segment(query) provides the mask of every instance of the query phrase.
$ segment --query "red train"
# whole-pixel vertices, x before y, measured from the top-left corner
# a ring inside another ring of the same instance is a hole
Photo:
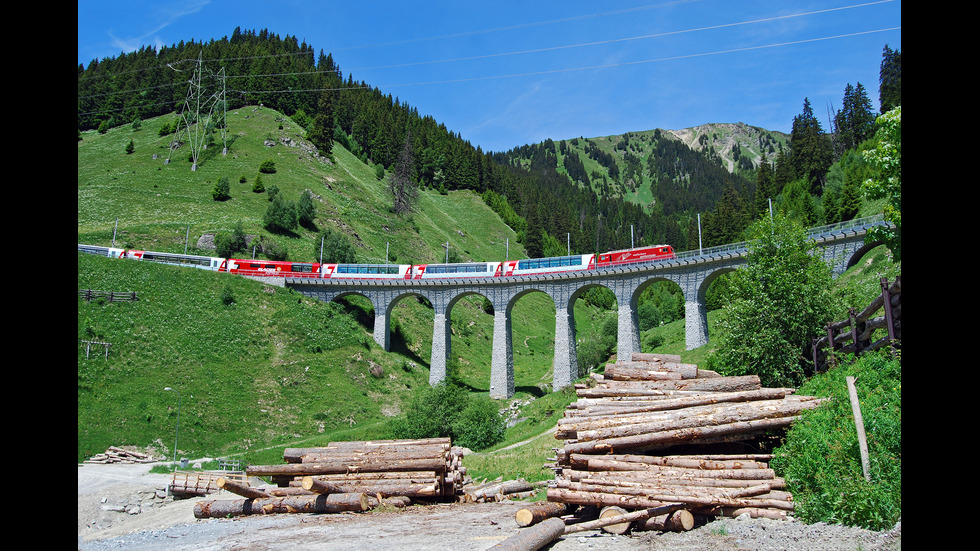
[[[410,265],[404,264],[337,264],[225,258],[124,249],[78,244],[79,252],[115,258],[128,258],[252,276],[334,279],[394,279],[485,278],[507,277],[587,270],[646,262],[651,262],[677,258],[670,244],[613,251],[603,253],[505,261]]]

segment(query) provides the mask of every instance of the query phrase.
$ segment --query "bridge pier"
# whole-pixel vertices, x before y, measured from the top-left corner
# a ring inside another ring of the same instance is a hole
[[[578,370],[575,334],[575,323],[573,309],[573,303],[561,305],[556,305],[555,350],[553,365],[553,379],[552,390],[556,391],[572,384],[578,377]]]
[[[393,302],[384,303],[380,303],[372,297],[371,298],[375,314],[375,320],[373,332],[373,340],[386,352],[390,351],[390,314],[394,304]]]
[[[447,366],[451,352],[451,330],[449,318],[446,312],[440,312],[436,311],[434,318],[434,323],[430,363],[430,385],[434,386],[446,379],[447,373]]]
[[[510,306],[502,308],[495,308],[493,333],[490,384],[489,394],[491,398],[509,398],[513,396],[515,391]]]
[[[692,350],[708,343],[708,329],[706,308],[704,302],[696,300],[685,300],[685,350]]]

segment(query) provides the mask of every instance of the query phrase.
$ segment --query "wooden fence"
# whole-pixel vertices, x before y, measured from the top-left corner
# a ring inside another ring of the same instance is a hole
[[[175,471],[172,475],[170,490],[172,494],[183,496],[201,496],[217,492],[222,489],[218,487],[218,480],[222,478],[243,484],[247,481],[244,471],[234,472],[230,471],[220,472],[195,472]]]
[[[826,336],[815,339],[812,347],[814,364],[816,371],[822,371],[833,365],[835,354],[852,353],[856,355],[890,345],[894,351],[900,347],[901,335],[901,275],[890,286],[886,278],[881,278],[881,295],[874,300],[860,313],[856,313],[854,308],[850,308],[850,314],[847,320],[827,324],[826,328],[827,332]],[[877,330],[886,330],[886,334],[873,342],[871,341]],[[882,310],[884,315],[872,317]]]
[[[110,302],[131,301],[138,301],[139,299],[135,291],[129,292],[97,291],[98,290],[83,289],[85,290],[79,290],[79,296],[87,301],[91,301],[94,299],[106,299]]]

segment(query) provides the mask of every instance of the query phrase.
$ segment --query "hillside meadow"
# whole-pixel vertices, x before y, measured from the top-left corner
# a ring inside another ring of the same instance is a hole
[[[433,317],[431,309],[411,298],[399,302],[392,316],[392,349],[386,353],[372,340],[373,312],[365,299],[324,304],[285,289],[230,275],[138,262],[78,255],[78,290],[136,291],[139,302],[78,301],[78,461],[113,446],[137,446],[170,458],[176,436],[179,457],[234,456],[253,463],[280,463],[284,447],[388,436],[388,421],[401,414],[416,389],[427,384]],[[84,132],[78,148],[78,243],[110,245],[141,249],[211,255],[196,244],[203,234],[227,232],[240,223],[247,234],[273,239],[288,249],[290,260],[313,260],[316,232],[306,229],[274,236],[262,228],[262,216],[269,203],[267,194],[251,191],[259,174],[267,191],[273,184],[291,200],[308,188],[317,200],[317,227],[343,232],[354,244],[361,262],[390,261],[407,263],[444,260],[446,242],[464,260],[502,259],[509,243],[511,259],[525,256],[514,232],[472,192],[422,192],[416,213],[399,217],[390,212],[390,198],[374,169],[338,146],[332,160],[325,163],[296,146],[303,133],[289,118],[259,106],[229,112],[230,154],[222,156],[220,144],[209,147],[194,172],[185,154],[164,165],[169,138],[158,134],[167,117],[143,121],[139,131],[125,125],[103,134]],[[512,312],[516,393],[512,401],[521,404],[518,422],[496,448],[528,440],[525,446],[466,457],[473,477],[520,476],[539,481],[554,476],[543,464],[555,442],[550,430],[575,392],[550,392],[554,339],[554,305],[547,296],[537,292],[520,299]],[[488,393],[493,320],[478,296],[459,301],[452,313],[452,366],[472,393]],[[901,273],[880,247],[837,281],[840,304],[862,307],[877,293],[878,278]],[[720,340],[717,327],[724,310],[708,312],[710,343],[696,350],[685,350],[684,319],[648,330],[640,340],[659,344],[653,351],[680,354],[685,362],[707,365]],[[580,299],[575,308],[578,342],[598,340],[615,317],[615,306],[605,310]],[[218,202],[210,197],[214,184],[223,176],[231,181],[231,200]],[[111,341],[108,359],[95,351],[86,358],[83,340]],[[259,173],[258,166],[272,159],[276,172]]]

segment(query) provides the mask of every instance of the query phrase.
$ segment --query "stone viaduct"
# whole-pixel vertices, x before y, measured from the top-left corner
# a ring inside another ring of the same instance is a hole
[[[676,259],[597,270],[532,276],[479,279],[355,280],[289,278],[278,282],[310,297],[330,301],[349,295],[362,295],[371,301],[375,312],[374,341],[389,351],[391,314],[396,302],[408,297],[421,296],[428,300],[434,309],[434,322],[430,366],[430,384],[436,384],[445,378],[451,351],[450,317],[454,304],[467,295],[482,295],[492,303],[494,315],[490,385],[490,397],[510,398],[515,389],[512,345],[511,312],[517,300],[530,293],[543,292],[553,299],[556,309],[553,390],[573,384],[578,375],[573,307],[576,299],[591,287],[604,285],[615,294],[618,306],[617,356],[624,359],[641,350],[636,301],[646,287],[658,281],[672,281],[681,288],[685,301],[686,349],[691,350],[709,342],[704,295],[710,285],[719,275],[736,269],[746,261],[747,243],[679,253]],[[874,244],[865,244],[868,227],[885,224],[880,216],[810,230],[810,237],[820,245],[836,276],[858,261]]]

